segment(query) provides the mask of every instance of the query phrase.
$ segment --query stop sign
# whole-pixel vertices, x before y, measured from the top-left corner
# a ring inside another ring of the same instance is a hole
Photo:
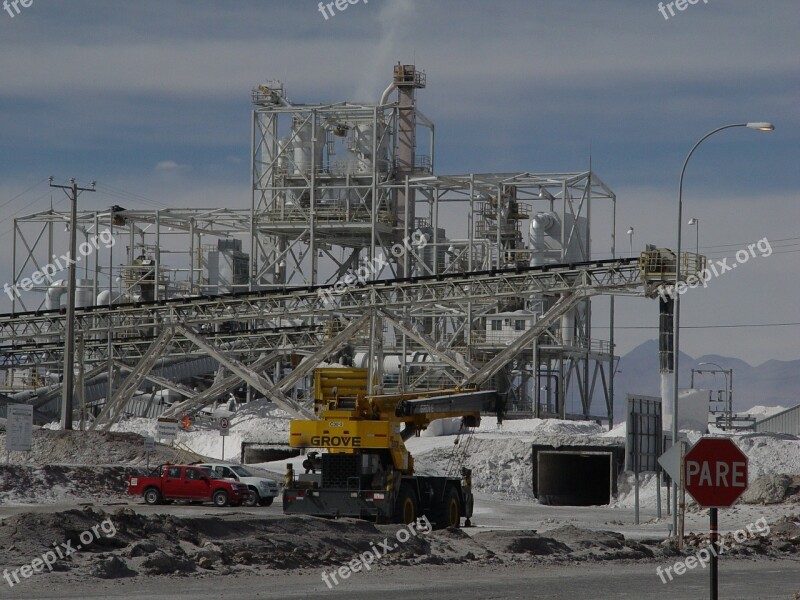
[[[684,478],[686,490],[702,507],[730,507],[746,489],[748,484],[748,457],[728,438],[702,438],[686,455],[684,461]]]

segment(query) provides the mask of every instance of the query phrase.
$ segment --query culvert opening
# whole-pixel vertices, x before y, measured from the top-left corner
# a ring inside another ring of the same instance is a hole
[[[608,505],[614,491],[614,458],[612,452],[551,451],[539,451],[536,458],[537,472],[537,497],[542,504],[572,506]]]

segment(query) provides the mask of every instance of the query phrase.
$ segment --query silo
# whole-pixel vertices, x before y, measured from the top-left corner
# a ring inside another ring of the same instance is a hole
[[[315,127],[313,119],[296,117],[293,121],[292,130],[292,143],[294,163],[293,175],[307,175],[311,173],[312,166],[318,171],[322,170],[325,133],[319,126]],[[316,140],[314,138],[316,128]]]

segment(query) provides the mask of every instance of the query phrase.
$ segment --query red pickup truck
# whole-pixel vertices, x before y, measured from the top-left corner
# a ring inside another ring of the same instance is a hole
[[[231,480],[218,478],[208,470],[194,466],[166,464],[158,467],[148,476],[130,476],[128,482],[128,495],[142,495],[146,503],[153,505],[173,500],[187,500],[197,502],[212,502],[217,506],[238,506],[250,496],[250,491],[247,486]]]

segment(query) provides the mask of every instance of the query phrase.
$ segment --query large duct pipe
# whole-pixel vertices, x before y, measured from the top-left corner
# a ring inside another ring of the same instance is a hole
[[[97,295],[96,302],[96,306],[106,306],[115,304],[119,303],[121,299],[125,299],[125,294],[112,294],[111,290],[103,290]]]
[[[396,84],[393,80],[385,90],[382,95],[380,101],[380,105],[386,105],[392,92],[397,88]]]
[[[530,234],[530,242],[532,251],[531,266],[538,266],[544,264],[545,253],[547,249],[545,241],[545,236],[548,230],[557,224],[557,216],[553,213],[549,213],[539,212],[532,218],[529,230]]]
[[[94,284],[93,280],[83,279],[76,279],[75,302],[76,308],[84,308],[92,305],[93,297],[92,289]],[[59,280],[50,285],[46,293],[45,306],[47,310],[57,310],[61,308],[61,299],[63,295],[67,293],[67,283],[63,280]]]
[[[63,280],[59,280],[51,284],[46,293],[45,306],[47,310],[57,310],[61,308],[61,296],[67,292],[67,283]]]

